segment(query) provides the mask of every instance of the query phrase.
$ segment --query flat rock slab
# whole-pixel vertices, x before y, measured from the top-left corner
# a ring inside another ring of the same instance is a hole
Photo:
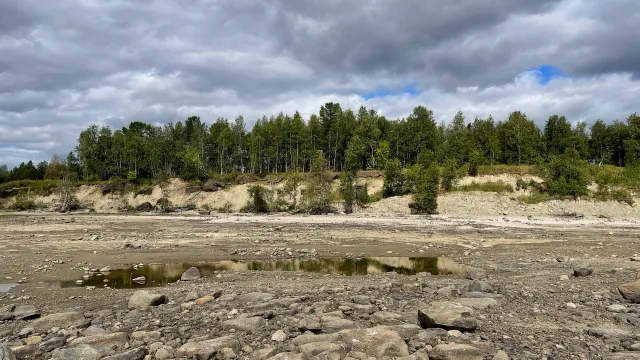
[[[226,336],[208,340],[187,343],[181,346],[175,353],[176,359],[181,357],[190,359],[194,357],[206,359],[209,359],[223,348],[230,348],[237,352],[240,348],[240,344],[236,336]]]
[[[454,301],[458,303],[471,308],[479,310],[483,310],[490,307],[495,307],[499,305],[499,303],[496,299],[492,298],[459,298]]]
[[[627,360],[640,359],[640,352],[616,352],[618,353],[612,353],[604,356],[602,360]]]
[[[80,313],[76,312],[68,312],[66,313],[61,313],[53,314],[43,317],[32,322],[32,323],[28,326],[41,333],[49,330],[54,327],[61,328],[67,328],[73,326],[78,326],[86,322],[84,315]]]
[[[266,325],[266,320],[261,317],[252,317],[248,318],[242,318],[224,321],[222,324],[223,329],[228,331],[229,330],[234,329],[239,331],[243,331],[249,333],[260,330],[262,328]]]
[[[74,340],[70,343],[71,346],[75,346],[81,344],[94,345],[107,347],[110,346],[121,346],[125,344],[129,339],[128,333],[123,332],[113,333],[101,334],[89,336],[78,338]]]
[[[418,319],[422,328],[441,328],[449,330],[472,331],[477,328],[477,321],[473,316],[473,309],[456,302],[450,301],[433,302],[425,308],[418,310]]]
[[[164,294],[154,293],[144,290],[138,290],[130,299],[128,305],[128,309],[146,309],[152,306],[158,306],[162,304],[166,303],[167,299]]]
[[[143,360],[147,354],[147,350],[143,347],[139,347],[128,351],[113,355],[102,358],[101,360]]]
[[[11,304],[0,308],[0,321],[14,320],[30,320],[38,318],[41,315],[34,305],[15,305]]]
[[[430,359],[435,360],[484,360],[484,357],[481,351],[474,347],[470,345],[462,344],[440,344],[435,347],[429,354]]]
[[[338,340],[346,346],[349,351],[358,351],[366,354],[371,357],[381,358],[386,356],[394,358],[400,357],[409,356],[408,346],[398,332],[392,330],[387,327],[382,326],[366,329],[352,329],[340,331]]]
[[[192,281],[197,280],[201,278],[201,274],[198,268],[194,267],[190,267],[189,269],[184,272],[181,276],[181,281]]]
[[[304,354],[299,353],[284,352],[276,355],[267,359],[268,360],[303,360],[307,358],[303,355]]]
[[[633,335],[629,332],[621,329],[611,328],[592,328],[587,330],[587,334],[595,337],[602,338],[619,338],[630,337]]]
[[[100,347],[83,344],[68,348],[55,350],[52,355],[51,360],[97,360],[109,355],[112,355],[114,351],[107,347]]]
[[[0,360],[16,360],[16,356],[8,345],[0,345]]]

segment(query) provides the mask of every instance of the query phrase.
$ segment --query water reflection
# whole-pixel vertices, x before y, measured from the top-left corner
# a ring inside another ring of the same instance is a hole
[[[132,267],[123,269],[113,270],[107,273],[88,276],[81,282],[74,280],[48,282],[50,288],[82,287],[87,286],[119,288],[139,288],[163,286],[178,281],[184,271],[191,267],[197,267],[203,276],[212,276],[217,271],[243,270],[254,271],[291,271],[336,274],[351,276],[365,275],[388,272],[394,272],[405,275],[414,275],[421,272],[426,272],[436,275],[440,275],[464,273],[474,268],[459,264],[448,258],[436,257],[372,257],[355,259],[334,258],[308,259],[292,259],[272,261],[236,261],[232,260],[215,262],[152,264],[141,267]],[[133,280],[144,276],[146,281],[142,282]]]

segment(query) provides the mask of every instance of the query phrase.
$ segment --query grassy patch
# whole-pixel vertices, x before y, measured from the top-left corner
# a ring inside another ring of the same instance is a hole
[[[514,189],[512,185],[501,181],[496,182],[492,182],[478,183],[474,182],[470,184],[456,187],[453,191],[464,191],[462,192],[471,191],[491,192],[502,193],[513,193]]]
[[[43,205],[35,202],[32,196],[25,194],[20,194],[15,197],[13,202],[10,203],[7,207],[8,209],[13,210],[22,211],[38,209],[43,207]]]
[[[531,175],[537,173],[535,166],[529,165],[491,165],[489,166],[479,166],[478,171],[478,175],[497,175],[504,174],[527,175]]]
[[[8,197],[16,195],[20,193],[32,193],[36,195],[40,195],[47,196],[54,192],[61,183],[59,180],[18,180],[16,181],[11,181],[6,183],[0,184],[0,197]]]
[[[525,204],[536,204],[552,200],[552,197],[547,193],[533,193],[535,194],[528,195],[524,195],[517,198],[519,201]]]
[[[368,202],[369,203],[373,203],[379,201],[383,199],[383,191],[381,190],[369,195]]]
[[[148,186],[143,186],[139,187],[134,190],[134,197],[136,197],[139,195],[151,195],[153,191],[153,186],[150,186],[146,185]]]

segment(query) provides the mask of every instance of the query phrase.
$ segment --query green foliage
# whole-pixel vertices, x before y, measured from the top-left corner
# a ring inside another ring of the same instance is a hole
[[[476,150],[471,150],[469,154],[469,160],[468,175],[474,177],[478,175],[480,163],[481,163],[481,157],[480,153]]]
[[[322,151],[318,151],[314,160],[312,168],[306,182],[304,191],[302,195],[302,199],[305,211],[314,214],[320,214],[334,211],[331,203],[332,197],[332,177],[327,169],[328,163]]]
[[[384,175],[383,196],[388,197],[404,195],[407,193],[405,187],[405,178],[402,167],[401,162],[397,159],[392,159],[387,162]]]
[[[26,193],[21,193],[14,197],[12,202],[8,204],[7,209],[19,211],[34,210],[43,207],[42,204],[36,203],[32,194]]]
[[[619,202],[624,203],[630,206],[634,206],[634,201],[632,196],[630,192],[626,190],[620,189],[611,192],[611,198]]]
[[[472,182],[471,184],[460,186],[454,189],[457,191],[466,191],[464,192],[473,191],[487,192],[504,193],[511,193],[515,191],[512,185],[501,181],[497,181],[495,182],[486,182],[480,183]]]
[[[156,201],[156,208],[163,212],[169,212],[171,207],[171,203],[168,198],[168,197],[164,196],[166,197],[162,197]]]
[[[381,190],[369,195],[368,203],[374,203],[379,201],[383,199],[384,197],[383,191]]]
[[[457,172],[458,168],[458,162],[454,159],[450,159],[445,162],[442,173],[441,184],[442,188],[446,191],[450,191],[453,189],[458,178]]]
[[[241,212],[262,213],[266,213],[270,211],[270,203],[272,199],[273,192],[265,187],[260,185],[253,185],[248,188],[249,199],[246,205],[242,208]]]
[[[137,188],[136,188],[134,192],[134,197],[136,197],[140,195],[151,195],[153,191],[153,186],[142,186]]]
[[[418,162],[418,173],[416,185],[416,192],[413,196],[413,200],[409,205],[412,213],[417,214],[433,214],[437,213],[437,199],[440,182],[440,176],[439,169],[434,160],[433,154],[425,151],[419,155]]]
[[[0,198],[6,198],[21,193],[26,193],[28,192],[36,195],[47,196],[53,193],[60,185],[61,181],[59,180],[17,180],[1,184],[0,185]]]
[[[575,155],[575,150],[558,157],[553,158],[547,169],[547,173],[546,180],[550,195],[554,196],[570,196],[576,199],[581,196],[588,194],[587,186],[589,185],[590,181],[587,169],[588,163],[577,159]]]
[[[478,171],[478,175],[493,175],[506,174],[523,175],[536,174],[535,167],[530,165],[493,165],[489,166],[479,166]]]
[[[523,203],[533,205],[531,204],[536,204],[548,201],[554,199],[547,193],[532,193],[534,194],[526,195],[518,197],[518,200]]]
[[[221,206],[217,209],[217,212],[224,213],[232,213],[233,211],[233,205],[229,202],[227,201]]]

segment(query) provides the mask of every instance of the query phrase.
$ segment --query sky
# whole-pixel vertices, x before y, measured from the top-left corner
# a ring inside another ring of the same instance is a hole
[[[438,121],[449,122],[457,111],[463,111],[468,120],[491,115],[499,121],[515,110],[523,111],[541,127],[551,114],[565,115],[570,121],[621,120],[640,109],[640,47],[637,43],[640,3],[636,0],[452,0],[56,0],[0,0],[0,162],[14,166],[23,161],[48,160],[53,153],[66,154],[75,147],[79,133],[91,124],[107,125],[116,130],[135,120],[163,124],[195,115],[210,123],[220,116],[232,119],[241,114],[249,126],[261,115],[301,112],[306,118],[326,102],[339,102],[345,108],[371,107],[391,119],[407,116],[419,104],[433,110]]]

